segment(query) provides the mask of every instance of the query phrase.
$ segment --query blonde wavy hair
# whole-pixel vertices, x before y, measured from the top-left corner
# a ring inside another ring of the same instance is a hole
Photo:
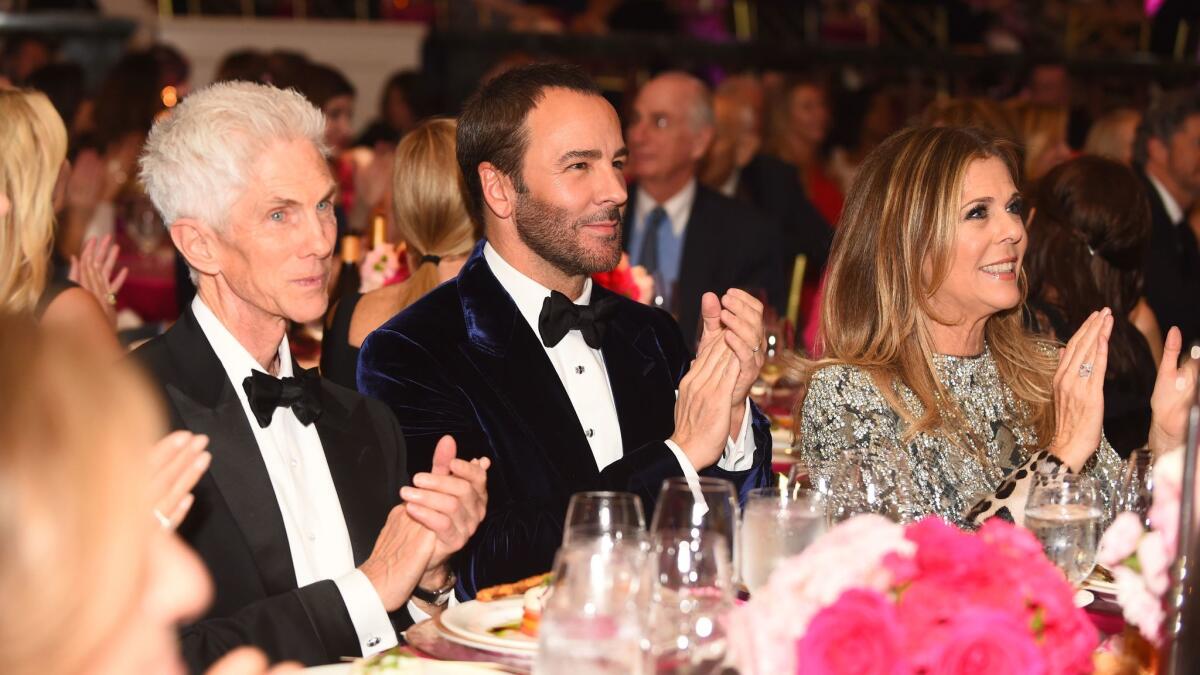
[[[13,312],[27,312],[35,309],[47,283],[55,228],[54,191],[67,151],[67,134],[64,124],[47,97],[39,92],[12,89],[0,91],[0,173],[0,183],[10,206],[8,214],[0,216],[0,307]]]
[[[1068,110],[1064,107],[1023,100],[1017,100],[1008,105],[1020,142],[1024,145],[1023,174],[1026,181],[1035,181],[1042,177],[1036,173],[1037,164],[1041,156],[1056,145],[1066,142],[1069,118]]]
[[[150,516],[148,448],[164,429],[162,411],[146,384],[126,366],[101,362],[76,336],[41,330],[28,315],[0,314],[0,541],[0,595],[6,607],[0,614],[0,672],[12,675],[67,675],[86,671],[94,658],[126,628],[147,575],[143,553],[156,528]]]
[[[832,363],[854,366],[868,373],[893,409],[908,423],[905,442],[922,432],[964,428],[960,411],[944,404],[952,399],[936,375],[930,322],[938,319],[930,299],[948,276],[954,252],[963,184],[968,165],[977,160],[999,158],[1017,181],[1019,175],[1016,150],[1011,142],[985,130],[959,127],[922,127],[902,130],[886,140],[866,157],[848,194],[831,253],[821,319],[825,357],[818,361],[800,361],[798,375],[805,386],[815,370]],[[1024,405],[1024,415],[1044,446],[1053,434],[1052,378],[1057,365],[1055,354],[1024,329],[1021,310],[1028,287],[1023,270],[1019,277],[1022,303],[988,318],[984,334],[1002,379]],[[892,385],[898,381],[914,392],[924,411],[919,417],[904,404]]]
[[[468,255],[479,237],[478,229],[468,214],[464,199],[465,186],[456,158],[456,121],[452,119],[434,119],[425,122],[405,135],[397,147],[393,172],[393,215],[400,238],[406,243],[413,274],[405,283],[400,295],[398,311],[418,300],[438,284],[437,265],[421,264],[421,257],[429,255],[445,259],[461,258]]]

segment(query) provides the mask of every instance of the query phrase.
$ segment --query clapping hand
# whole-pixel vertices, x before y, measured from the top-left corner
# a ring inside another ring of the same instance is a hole
[[[112,235],[106,235],[100,239],[90,238],[85,242],[82,252],[78,257],[71,255],[68,278],[94,295],[99,301],[111,323],[116,324],[116,295],[124,284],[128,274],[128,268],[122,268],[114,274],[119,248],[115,243]]]
[[[174,529],[182,522],[193,502],[191,491],[210,464],[211,454],[205,451],[209,437],[184,431],[176,431],[166,436],[155,445],[150,453],[151,471],[151,493],[153,497],[154,515],[165,529]]]
[[[740,428],[745,411],[744,406],[751,388],[758,377],[765,362],[765,355],[762,350],[764,339],[763,317],[764,309],[762,302],[743,290],[734,288],[726,292],[719,300],[714,293],[705,293],[701,302],[703,330],[700,342],[701,348],[708,342],[721,339],[731,349],[739,364],[739,372],[731,393],[730,431]]]
[[[1108,341],[1112,331],[1113,321],[1111,310],[1106,308],[1098,312],[1093,312],[1070,340],[1062,351],[1058,368],[1054,377],[1055,435],[1049,450],[1074,471],[1079,471],[1099,446],[1102,433],[1104,407],[1103,387],[1108,357]]]
[[[739,360],[723,339],[710,339],[701,343],[698,356],[680,382],[678,396],[674,411],[675,429],[671,439],[686,455],[695,469],[701,470],[717,462],[724,450],[730,431],[730,400],[741,373]]]
[[[1185,440],[1188,411],[1192,403],[1197,381],[1197,371],[1200,366],[1195,349],[1181,368],[1179,361],[1182,344],[1182,335],[1177,327],[1172,327],[1168,332],[1151,400],[1152,418],[1148,445],[1154,453],[1167,452],[1183,445]]]

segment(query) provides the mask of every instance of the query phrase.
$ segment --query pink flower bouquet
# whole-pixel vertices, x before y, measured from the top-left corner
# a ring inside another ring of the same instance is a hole
[[[359,292],[364,294],[385,286],[390,283],[400,270],[399,256],[395,247],[385,242],[381,242],[368,251],[360,264],[360,285]]]
[[[1146,530],[1137,514],[1130,512],[1119,513],[1102,537],[1097,557],[1098,563],[1111,569],[1117,589],[1117,600],[1127,623],[1136,627],[1144,638],[1155,645],[1161,644],[1161,628],[1165,615],[1163,598],[1170,584],[1169,568],[1176,555],[1180,513],[1183,465],[1183,450],[1179,449],[1163,455],[1156,460],[1153,469],[1154,493],[1149,515],[1150,529]]]
[[[735,664],[745,674],[801,673],[805,675],[1032,674],[1056,675],[1091,672],[1098,634],[1084,613],[1073,604],[1074,591],[1029,532],[1000,520],[990,520],[976,533],[963,532],[933,516],[905,527],[874,515],[860,515],[844,522],[772,573],[768,586],[726,617]]]

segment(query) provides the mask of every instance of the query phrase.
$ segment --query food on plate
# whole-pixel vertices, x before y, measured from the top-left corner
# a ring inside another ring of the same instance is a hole
[[[546,594],[549,588],[549,584],[543,584],[530,589],[525,592],[522,618],[519,630],[522,634],[536,638],[538,634],[538,628]]]
[[[529,589],[544,585],[548,585],[550,573],[545,573],[526,578],[516,582],[496,585],[479,590],[476,595],[476,600],[487,602],[525,594]]]

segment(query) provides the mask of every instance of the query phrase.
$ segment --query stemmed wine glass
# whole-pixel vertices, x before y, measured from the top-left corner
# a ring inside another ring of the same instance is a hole
[[[1039,476],[1030,489],[1025,509],[1024,525],[1041,543],[1046,555],[1064,574],[1071,585],[1077,587],[1088,577],[1095,565],[1100,534],[1100,525],[1103,514],[1094,479],[1088,476],[1066,473],[1054,476]]]
[[[1118,486],[1119,492],[1114,502],[1117,512],[1127,511],[1136,513],[1141,519],[1144,527],[1149,527],[1148,519],[1153,495],[1153,456],[1149,448],[1134,449],[1126,461],[1124,471]]]
[[[736,558],[737,554],[737,538],[738,506],[736,490],[731,482],[719,478],[700,477],[695,495],[685,478],[669,478],[664,481],[658,498],[651,526],[651,535],[668,530],[683,530],[697,532],[710,532],[722,536],[727,543],[729,553]]]
[[[567,546],[581,538],[607,537],[618,538],[628,537],[645,532],[646,526],[641,500],[638,496],[631,493],[604,491],[579,492],[572,495],[567,509],[564,528],[563,546]]]
[[[906,522],[912,519],[912,510],[915,494],[908,462],[900,452],[886,458],[878,447],[857,448],[848,452],[841,467],[830,478],[828,489],[830,519],[834,522],[840,522],[858,514],[873,513],[884,516],[896,522]]]
[[[734,594],[729,546],[725,537],[715,532],[690,529],[666,529],[655,532],[648,564],[649,609],[647,622],[649,649],[653,672],[690,673],[720,672],[728,645],[722,619],[732,607]]]

